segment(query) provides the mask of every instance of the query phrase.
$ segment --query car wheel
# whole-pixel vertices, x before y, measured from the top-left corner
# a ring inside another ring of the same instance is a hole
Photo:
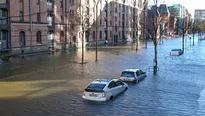
[[[113,98],[113,96],[111,96],[109,100],[112,100]]]

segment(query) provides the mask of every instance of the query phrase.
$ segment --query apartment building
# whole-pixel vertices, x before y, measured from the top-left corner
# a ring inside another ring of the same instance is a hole
[[[138,36],[140,36],[142,28],[139,29],[139,23],[141,15],[139,12],[142,11],[143,1],[141,0],[88,0],[82,1],[84,0],[78,0],[77,3],[87,7],[86,10],[88,10],[87,16],[88,14],[89,16],[89,27],[86,31],[85,33],[85,37],[84,37],[87,44],[88,45],[95,45],[97,39],[97,44],[104,44],[106,40],[109,43],[115,43],[124,42],[130,39],[134,39]],[[78,28],[79,29],[73,28],[72,36],[73,40],[77,43],[77,46],[81,46],[82,36],[82,29]],[[68,6],[72,13],[74,12],[75,14],[76,6],[74,2],[74,6]],[[74,23],[70,25],[76,24],[76,22],[69,21]],[[71,16],[70,21],[72,18]],[[71,15],[74,16],[74,14]]]
[[[205,9],[196,9],[194,13],[194,19],[199,20],[205,20]]]
[[[134,39],[140,36],[143,30],[140,26],[140,18],[144,0],[1,0],[0,5],[0,53],[2,54],[6,53],[13,54],[22,54],[34,52],[49,51],[47,50],[62,49],[72,47],[80,47],[82,44],[82,40],[84,39],[87,45],[95,45],[97,40],[98,44],[104,44],[106,41],[110,43],[117,43],[125,41],[129,39]],[[82,6],[87,8],[86,12],[89,16],[88,20],[89,24],[88,28],[86,28],[85,33],[83,38],[83,29],[81,23],[80,24],[76,18],[76,15],[83,17],[82,12]]]

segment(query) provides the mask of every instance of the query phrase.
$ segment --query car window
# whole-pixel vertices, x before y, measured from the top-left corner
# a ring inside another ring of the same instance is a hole
[[[89,85],[86,89],[90,89],[99,90],[103,90],[106,85],[107,84],[97,84],[93,83]]]
[[[116,84],[113,80],[108,86],[108,88],[112,88],[116,86]]]
[[[145,73],[141,70],[139,70],[140,75],[141,74],[143,74]]]
[[[123,71],[121,75],[121,77],[134,77],[134,72],[124,71]]]
[[[140,76],[141,74],[138,70],[136,73],[137,76]]]
[[[117,81],[116,84],[116,86],[123,85],[125,84],[120,81]]]

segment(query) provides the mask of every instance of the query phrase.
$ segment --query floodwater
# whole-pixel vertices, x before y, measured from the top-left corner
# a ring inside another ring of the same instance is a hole
[[[198,43],[196,38],[195,46],[190,46],[189,42],[185,42],[185,53],[181,56],[174,57],[169,55],[170,50],[176,48],[181,48],[181,39],[170,39],[164,41],[164,44],[158,46],[158,56],[159,72],[155,77],[149,69],[153,64],[153,59],[154,55],[153,46],[151,42],[148,43],[148,48],[144,50],[142,43],[140,50],[136,51],[134,45],[99,47],[98,58],[98,62],[95,62],[95,49],[91,48],[85,51],[85,60],[87,63],[83,65],[80,64],[81,60],[81,50],[64,53],[57,53],[54,55],[48,55],[28,56],[23,59],[17,58],[13,58],[10,62],[0,65],[0,78],[3,78],[0,82],[0,107],[1,116],[105,116],[133,116],[137,115],[144,116],[173,116],[177,115],[184,116],[205,116],[205,90],[204,86],[205,82],[205,40]],[[127,68],[139,68],[147,72],[147,77],[142,81],[136,84],[129,84],[129,89],[114,99],[110,101],[103,103],[90,102],[82,100],[82,94],[85,87],[95,79],[102,78],[119,78],[121,71]]]

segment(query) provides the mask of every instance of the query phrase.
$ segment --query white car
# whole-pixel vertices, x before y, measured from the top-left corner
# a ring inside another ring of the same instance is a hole
[[[134,82],[134,83],[138,82],[142,80],[146,77],[146,72],[141,71],[143,70],[137,69],[127,69],[122,72],[120,78],[119,76],[119,80],[127,82]]]
[[[179,56],[183,54],[183,51],[180,49],[172,49],[170,53],[170,56]]]
[[[128,85],[127,84],[123,82],[118,79],[110,79],[112,80],[104,79],[97,79],[99,80],[95,80],[87,86],[82,97],[83,99],[93,101],[99,101],[101,102],[113,99],[116,96],[122,92],[123,92],[128,89]]]

